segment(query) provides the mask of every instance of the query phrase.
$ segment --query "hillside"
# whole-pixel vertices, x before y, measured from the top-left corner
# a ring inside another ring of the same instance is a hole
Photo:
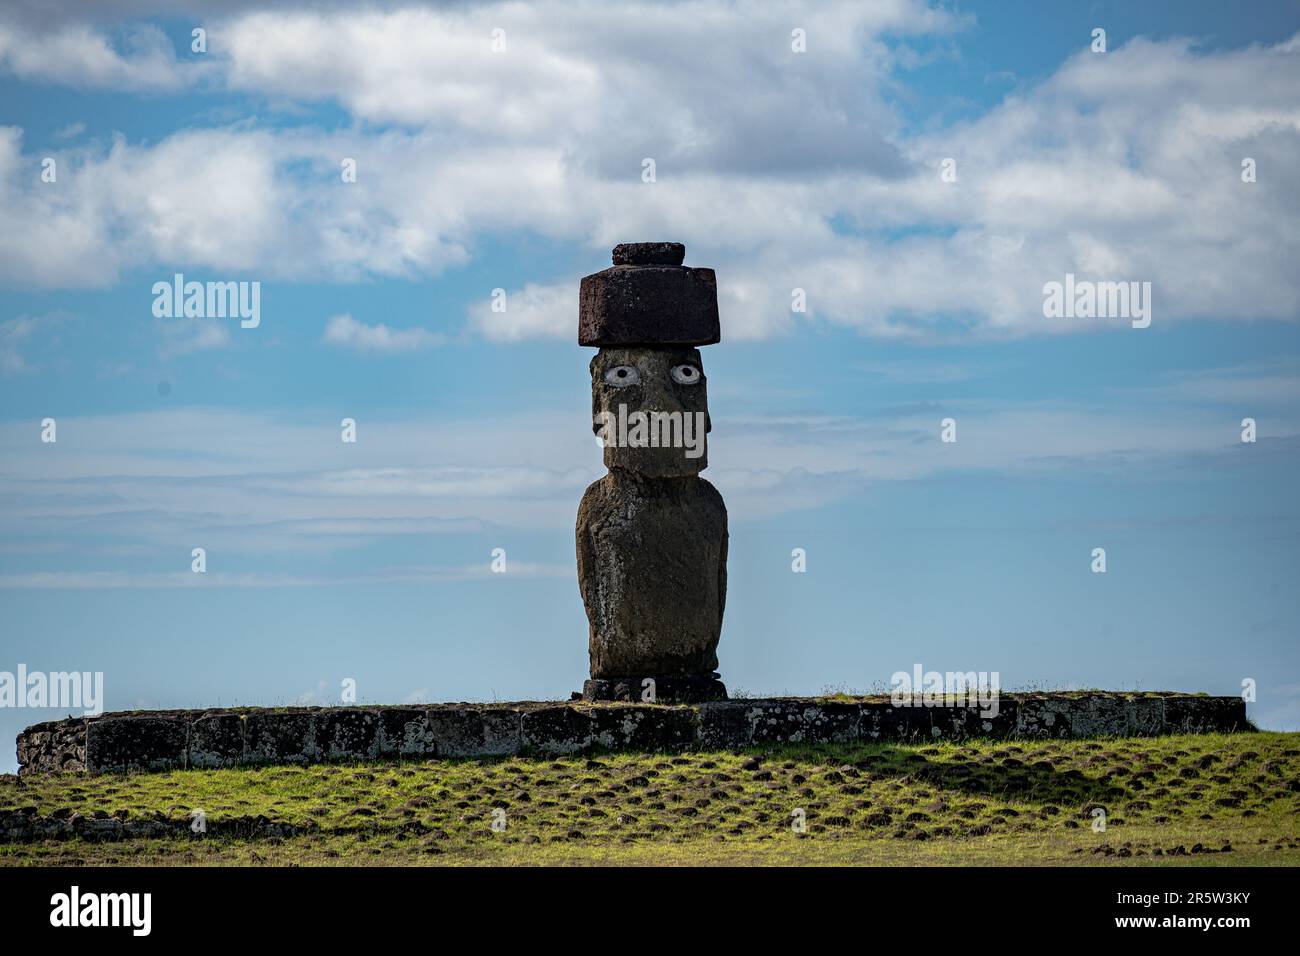
[[[71,774],[0,778],[0,863],[69,864],[719,864],[1288,864],[1300,864],[1300,734],[1244,733],[1088,740],[980,741],[938,745],[831,745],[744,753],[616,754],[566,758],[379,762],[90,776]],[[202,810],[206,833],[191,833],[192,812]],[[1106,831],[1093,831],[1095,808],[1106,811]],[[806,830],[794,832],[800,809]]]

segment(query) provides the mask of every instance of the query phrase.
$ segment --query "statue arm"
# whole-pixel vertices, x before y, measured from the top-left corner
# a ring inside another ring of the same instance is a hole
[[[723,523],[718,574],[718,597],[719,627],[721,624],[725,608],[727,585],[728,535],[726,517],[724,509]]]
[[[575,530],[578,580],[582,599],[590,621],[596,607],[596,557],[590,533],[591,515],[591,498],[590,491],[584,497],[579,509]]]

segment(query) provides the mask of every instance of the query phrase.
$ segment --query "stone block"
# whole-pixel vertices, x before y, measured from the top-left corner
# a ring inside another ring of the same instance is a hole
[[[1019,698],[1016,713],[1015,736],[1030,737],[1068,737],[1073,736],[1067,714],[1073,703],[1043,696],[1034,695]]]
[[[242,762],[244,757],[244,718],[238,713],[201,714],[189,724],[188,748],[188,765],[197,768],[210,768],[232,766]]]
[[[650,676],[645,677],[627,677],[603,679],[586,679],[581,698],[588,701],[614,701],[632,703],[642,703],[644,680],[654,680],[655,703],[668,704],[689,704],[728,699],[725,685],[717,678],[705,676]]]
[[[94,773],[174,769],[184,767],[186,761],[187,731],[184,723],[173,718],[124,716],[120,717],[103,717],[89,721],[86,734],[86,761],[88,769]]]
[[[929,709],[919,706],[896,706],[889,700],[864,703],[861,708],[860,733],[862,739],[872,741],[903,741],[931,739],[933,723]]]
[[[247,715],[245,726],[245,761],[252,763],[310,763],[322,758],[316,742],[315,715],[312,711],[256,711]]]
[[[524,750],[531,752],[560,755],[584,752],[592,746],[594,725],[590,710],[561,704],[554,706],[527,710],[522,713],[522,738]]]
[[[685,248],[684,244],[675,242],[638,242],[617,244],[612,251],[612,261],[614,265],[657,265],[680,266],[684,262]]]
[[[581,279],[579,295],[579,345],[596,347],[642,345],[708,345],[721,341],[715,272],[711,269],[664,265],[617,265]]]
[[[746,702],[744,713],[749,725],[749,746],[796,744],[812,744],[855,739],[859,731],[861,718],[861,707],[855,703],[825,702],[795,699],[755,700]]]
[[[429,723],[427,708],[385,708],[379,712],[379,730],[378,751],[383,756],[433,757],[437,755],[437,743]]]
[[[491,710],[475,707],[450,705],[430,708],[427,713],[429,732],[435,743],[437,755],[441,757],[500,756],[517,754],[522,749],[520,713],[514,710]]]
[[[751,744],[751,724],[746,714],[746,702],[737,700],[703,703],[699,708],[698,747],[703,750],[745,749]]]
[[[1162,698],[1164,733],[1225,733],[1249,729],[1245,702],[1239,697],[1208,697],[1184,695]]]
[[[379,755],[379,719],[376,711],[350,708],[332,708],[319,711],[315,716],[315,742],[324,759],[334,760],[371,759]]]
[[[628,750],[640,752],[672,752],[687,749],[695,743],[699,720],[695,708],[645,704],[641,705],[594,707],[590,709],[592,741],[595,747],[612,750]]]

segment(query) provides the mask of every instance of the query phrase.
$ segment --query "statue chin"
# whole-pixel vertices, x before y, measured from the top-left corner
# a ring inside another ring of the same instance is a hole
[[[619,469],[652,478],[672,478],[697,476],[707,467],[707,452],[702,448],[699,457],[691,458],[686,456],[686,450],[681,448],[647,448],[606,446],[604,450],[604,465],[611,470]]]

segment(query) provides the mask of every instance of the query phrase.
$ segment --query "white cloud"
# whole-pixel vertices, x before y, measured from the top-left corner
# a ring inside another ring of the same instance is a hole
[[[178,61],[171,43],[160,29],[151,25],[135,25],[121,30],[115,39],[85,24],[68,24],[52,31],[26,28],[16,22],[0,22],[0,69],[10,72],[20,79],[59,83],[75,87],[99,89],[165,91],[178,89],[197,79],[204,69],[202,62],[184,63]]]
[[[1169,402],[1217,404],[1239,409],[1245,415],[1281,407],[1290,408],[1300,401],[1300,364],[1290,358],[1252,363],[1228,368],[1166,373],[1146,388],[1131,389],[1125,399],[1137,398],[1143,402]]]
[[[198,352],[224,348],[232,343],[229,324],[222,320],[211,319],[180,318],[156,321],[155,326],[160,332],[159,355],[165,360]]]
[[[0,574],[0,589],[93,589],[202,587],[209,588],[242,587],[291,587],[321,585],[327,582],[302,577],[278,574],[249,573],[231,574],[216,572],[200,574],[189,571],[142,573],[107,571],[59,572]]]
[[[0,323],[0,375],[11,375],[32,371],[40,365],[29,362],[22,353],[22,348],[41,335],[46,334],[68,319],[69,315],[63,312],[53,312],[34,316],[24,314]]]
[[[444,336],[421,328],[393,329],[382,323],[367,325],[354,319],[350,314],[344,313],[332,317],[328,320],[323,338],[326,343],[360,351],[392,354],[415,351],[438,346],[444,342]]]
[[[892,53],[879,37],[950,31],[963,21],[910,0],[866,4],[678,3],[667,17],[662,4],[500,3],[460,7],[333,12],[275,11],[236,18],[222,30],[230,86],[302,100],[333,99],[359,119],[433,127],[449,138],[561,147],[571,163],[610,176],[631,175],[646,154],[675,170],[759,171],[837,167],[897,171],[898,157],[888,135],[898,124],[878,91]],[[791,23],[806,23],[814,53],[800,56],[790,49]],[[798,118],[798,135],[772,137],[774,117]],[[505,51],[492,52],[493,30],[504,31]]]
[[[58,446],[38,444],[30,421],[0,425],[0,539],[12,544],[11,555],[46,555],[48,542],[71,542],[72,551],[134,558],[163,552],[176,554],[177,573],[147,586],[188,581],[189,550],[196,540],[213,554],[324,554],[382,539],[429,537],[462,538],[504,528],[551,533],[573,525],[575,507],[586,485],[604,474],[598,447],[567,409],[562,412],[521,411],[493,419],[366,420],[363,443],[348,446],[338,441],[337,417],[285,422],[268,415],[193,408],[144,413],[60,418]],[[1101,404],[965,401],[864,416],[748,415],[741,410],[715,417],[707,477],[724,493],[733,521],[743,522],[865,493],[873,482],[918,479],[963,472],[1040,477],[1061,473],[1134,476],[1135,469],[1196,461],[1182,472],[1193,476],[1215,457],[1240,454],[1238,414],[1210,414],[1176,380],[1118,407],[1109,395]],[[1261,444],[1251,454],[1290,453],[1300,429],[1294,402],[1262,417]],[[112,577],[50,579],[44,586],[146,586]],[[959,421],[956,445],[938,442],[939,420],[949,414]],[[389,568],[382,575],[448,576],[448,568]],[[511,570],[532,574],[525,554],[511,553]],[[209,580],[250,587],[258,583],[212,576],[223,569],[210,564]],[[11,559],[8,571],[37,573],[48,564],[26,569]],[[429,449],[437,449],[438,467],[429,466]]]
[[[314,587],[338,587],[343,585],[408,583],[489,579],[507,581],[519,578],[543,578],[572,577],[572,567],[535,562],[509,561],[506,572],[501,574],[492,571],[488,561],[478,565],[432,566],[384,569],[360,575],[308,576],[261,572],[141,572],[107,571],[0,573],[0,589],[69,590],[200,588],[204,589]]]
[[[489,340],[509,342],[527,338],[574,338],[576,334],[577,294],[576,284],[559,283],[545,286],[529,283],[521,289],[506,292],[503,311],[493,311],[491,299],[486,299],[471,309],[471,325]]]
[[[1133,41],[1102,56],[1082,53],[977,118],[914,135],[886,103],[880,84],[907,81],[897,70],[912,59],[896,37],[949,35],[966,22],[917,3],[801,5],[682,3],[666,18],[658,6],[562,4],[235,13],[221,23],[214,82],[291,105],[335,101],[359,122],[351,129],[229,127],[181,131],[152,144],[115,143],[66,152],[57,186],[38,182],[39,157],[21,152],[19,130],[0,129],[0,216],[17,225],[0,235],[0,283],[45,286],[108,284],[127,268],[184,266],[272,278],[345,281],[434,275],[472,262],[485,237],[515,233],[575,247],[597,269],[617,241],[664,237],[687,242],[688,261],[717,268],[725,339],[763,338],[828,323],[883,337],[1016,336],[1105,328],[1106,322],[1042,318],[1042,286],[1063,276],[1152,282],[1155,326],[1187,318],[1296,320],[1300,311],[1294,262],[1300,249],[1300,186],[1287,173],[1300,144],[1300,42],[1206,53],[1183,41]],[[578,275],[531,275],[527,264],[495,281],[515,299],[505,314],[475,304],[467,323],[493,341],[570,335]],[[806,19],[810,52],[790,54],[789,29]],[[358,182],[339,182],[341,157],[358,159]],[[791,315],[790,292],[806,289],[809,314]],[[659,182],[640,182],[642,157],[657,159]],[[1258,162],[1258,183],[1239,180],[1244,155]],[[939,162],[956,158],[958,182],[940,182]],[[507,52],[489,51],[491,29],[506,29]]]
[[[19,346],[30,337],[36,325],[36,320],[28,316],[19,317],[0,323],[0,374],[12,374],[27,371],[29,367],[19,351]]]

